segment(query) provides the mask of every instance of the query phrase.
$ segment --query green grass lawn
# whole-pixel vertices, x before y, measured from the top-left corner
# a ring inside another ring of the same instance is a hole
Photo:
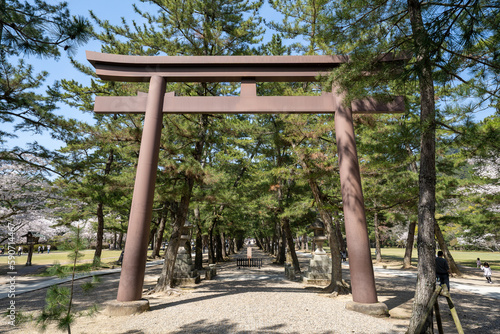
[[[104,269],[109,268],[116,263],[121,253],[121,250],[108,250],[106,249],[102,251],[100,268],[92,267],[92,263],[95,250],[86,250],[82,251],[83,257],[77,262],[77,271],[90,271],[98,269]],[[56,262],[66,267],[71,267],[73,262],[68,257],[69,251],[51,251],[49,255],[47,252],[39,254],[35,251],[32,257],[32,265],[52,265]],[[25,252],[23,255],[15,257],[16,266],[24,266],[27,260],[27,255]],[[0,267],[3,271],[7,271],[8,256],[0,256]],[[44,272],[39,275],[41,276],[49,276],[48,272]],[[147,253],[150,254],[152,250]]]
[[[480,258],[482,263],[487,262],[489,263],[492,270],[500,270],[500,252],[472,251],[450,251],[456,263],[463,266],[472,267],[476,267],[476,259]],[[396,261],[402,263],[405,251],[405,249],[401,248],[382,248],[381,251],[383,261]],[[418,257],[417,250],[413,248],[412,257],[412,265],[416,266]],[[375,259],[375,250],[373,247],[371,250],[372,254],[372,258]]]
[[[61,264],[69,264],[73,262],[68,258],[69,251],[51,251],[49,255],[46,251],[45,253],[39,254],[35,251],[32,257],[32,265],[42,265],[53,264],[58,261]],[[118,259],[122,250],[103,250],[102,252],[101,261],[104,263],[108,263],[119,260]],[[95,250],[85,250],[81,252],[84,256],[78,261],[81,263],[92,262]],[[16,256],[16,265],[24,265],[27,260],[27,252],[20,256]],[[0,256],[0,265],[7,264],[8,256]]]

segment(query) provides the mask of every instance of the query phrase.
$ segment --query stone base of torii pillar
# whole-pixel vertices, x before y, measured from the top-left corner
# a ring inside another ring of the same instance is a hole
[[[146,299],[141,299],[139,300],[122,302],[114,300],[109,302],[105,303],[104,314],[108,316],[124,316],[142,313],[150,309],[149,301]]]

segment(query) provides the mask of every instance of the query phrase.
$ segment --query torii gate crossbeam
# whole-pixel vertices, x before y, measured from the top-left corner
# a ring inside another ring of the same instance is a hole
[[[353,102],[349,108],[342,105],[342,96],[333,91],[319,96],[256,96],[256,82],[306,82],[317,81],[321,75],[326,75],[334,68],[347,61],[348,57],[332,56],[165,56],[130,56],[106,54],[87,51],[87,58],[96,69],[96,75],[105,80],[139,82],[150,81],[149,93],[131,97],[96,97],[95,113],[145,113],[145,122],[143,131],[121,275],[117,299],[118,303],[141,300],[147,252],[147,245],[153,202],[163,113],[335,113],[335,127],[339,158],[339,164],[347,242],[349,253],[353,302],[365,305],[378,304],[370,250],[352,117],[352,113],[404,112],[404,100],[399,96],[389,103],[368,99]],[[211,97],[178,97],[171,93],[165,94],[166,82],[241,82],[240,96]],[[405,60],[387,55],[380,60],[400,63]]]

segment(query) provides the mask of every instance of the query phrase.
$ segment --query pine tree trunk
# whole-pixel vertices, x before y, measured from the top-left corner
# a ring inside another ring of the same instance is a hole
[[[437,222],[436,221],[435,230],[435,235],[438,242],[440,248],[443,252],[446,259],[448,261],[451,272],[459,276],[463,275],[462,274],[459,269],[445,242],[443,235]]]
[[[403,261],[403,268],[407,269],[411,267],[411,260],[413,248],[415,231],[416,223],[415,221],[411,221],[409,224],[408,234],[405,253]]]
[[[216,262],[215,255],[215,251],[213,234],[215,226],[216,221],[212,221],[212,223],[210,227],[209,226],[208,245],[208,252],[209,264],[215,264]]]
[[[165,261],[159,278],[154,290],[157,292],[165,291],[174,287],[174,275],[175,263],[178,251],[181,241],[181,229],[184,225],[186,221],[188,213],[192,190],[194,182],[194,177],[187,177],[181,201],[178,206],[175,215],[172,232],[165,254]]]
[[[263,250],[263,247],[262,242],[259,236],[255,236],[256,243],[258,248],[262,250]]]
[[[163,237],[165,229],[167,218],[167,210],[168,209],[164,208],[160,217],[157,230],[155,243],[152,256],[154,258],[159,258],[160,256],[160,251],[163,240]],[[165,208],[169,204],[165,203]]]
[[[339,219],[335,219],[335,226],[338,240],[339,244],[339,247],[341,251],[346,251],[346,247],[341,230],[341,224]],[[335,217],[339,217],[338,212],[335,212]]]
[[[270,254],[272,255],[276,255],[275,248],[276,250],[276,242],[277,238],[276,229],[277,228],[273,229],[273,235],[270,244],[271,245],[270,250]]]
[[[207,254],[208,252],[208,246],[209,244],[208,235],[204,234],[203,236],[202,234],[202,240],[203,250],[204,253],[206,247],[207,250]]]
[[[221,252],[221,254],[223,261],[227,258],[226,243],[225,235],[223,231],[222,233],[220,233]]]
[[[203,239],[201,225],[200,212],[198,207],[197,206],[194,210],[194,218],[196,229],[195,253],[195,269],[200,270],[204,269],[203,268]]]
[[[238,241],[235,237],[234,239],[234,253],[237,254],[239,250]]]
[[[195,245],[195,269],[200,270],[204,269],[203,268],[203,246],[202,233],[201,226],[198,224],[196,225],[197,229]]]
[[[96,244],[96,248],[94,254],[93,260],[93,264],[94,266],[98,266],[100,264],[100,260],[102,252],[103,239],[104,231],[104,222],[103,203],[99,201],[97,208],[97,220],[98,222],[97,227]]]
[[[180,237],[181,235],[180,230],[184,224],[178,219],[176,219],[173,225],[172,233],[165,253],[165,261],[162,270],[161,274],[155,287],[155,292],[161,292],[169,289],[174,287],[173,281],[173,277],[175,266],[175,262],[178,251],[180,244]]]
[[[333,224],[331,216],[324,208],[324,197],[315,179],[313,179],[308,165],[305,159],[299,158],[299,162],[308,177],[307,180],[312,192],[317,207],[326,229],[330,246],[332,265],[332,276],[331,283],[323,291],[338,294],[344,294],[349,293],[349,290],[342,280],[342,267],[340,249],[341,251],[340,242],[343,239],[337,234],[337,229]],[[315,247],[313,241],[312,250],[313,252]],[[295,150],[295,145],[292,146]]]
[[[216,249],[216,262],[224,262],[223,252],[223,248],[224,248],[221,241],[221,233],[218,232],[214,233],[214,237]]]
[[[120,231],[118,239],[118,249],[123,249],[123,244],[124,232],[122,231]]]
[[[153,228],[150,232],[149,238],[148,241],[148,248],[150,244],[153,251],[155,241],[155,237],[157,232],[157,227],[158,226],[154,227]]]
[[[326,292],[330,292],[336,294],[344,294],[349,293],[349,290],[342,280],[342,266],[340,250],[341,250],[339,240],[341,239],[338,234],[336,229],[333,225],[331,216],[324,208],[324,204],[323,195],[316,181],[309,176],[308,181],[321,217],[325,226],[327,234],[328,233],[332,262],[332,276],[331,283],[323,290]],[[306,172],[310,171],[305,161],[301,160],[301,165]],[[312,249],[314,250],[314,245]]]
[[[380,233],[378,219],[378,212],[375,212],[374,215],[374,228],[375,238],[376,258],[376,262],[381,262],[382,260],[381,254],[380,239]]]
[[[295,249],[295,245],[293,239],[292,233],[290,227],[289,219],[287,218],[283,218],[282,221],[283,230],[284,230],[288,247],[288,251],[290,254],[291,259],[294,267],[295,274],[299,274],[301,273],[300,266]]]
[[[277,253],[276,263],[282,265],[285,263],[286,257],[286,240],[282,227],[281,229],[281,224],[276,224],[278,231],[278,237],[277,244],[278,248]]]
[[[425,319],[427,306],[435,288],[435,242],[434,238],[435,220],[435,188],[436,180],[435,157],[435,106],[432,67],[430,59],[430,45],[428,35],[425,29],[422,17],[421,5],[419,0],[408,0],[408,9],[415,49],[416,69],[419,80],[421,109],[420,117],[421,131],[421,148],[419,182],[418,227],[417,245],[418,249],[418,275],[414,302],[408,332],[414,333],[419,323]],[[432,315],[425,320],[424,333],[432,333]]]
[[[156,292],[165,291],[174,287],[174,277],[175,263],[178,251],[180,245],[181,229],[185,224],[187,217],[195,179],[195,175],[186,176],[181,198],[180,202],[176,211],[172,234],[166,251],[164,264],[159,278],[154,290]],[[202,157],[208,125],[208,115],[202,114],[199,120],[199,125],[198,140],[195,145],[193,157],[196,161],[200,162]]]
[[[233,251],[234,247],[233,244],[233,240],[232,238],[228,238],[227,241],[228,244],[227,253],[229,257],[231,255],[235,253]]]
[[[347,294],[350,292],[348,286],[343,282],[342,275],[342,268],[341,264],[342,262],[338,240],[336,232],[330,215],[326,211],[321,209],[320,211],[320,215],[324,223],[328,237],[330,247],[332,263],[332,277],[331,282],[328,286],[323,289],[324,292],[332,293],[336,295],[341,294]]]
[[[93,262],[94,266],[100,264],[100,260],[102,252],[104,231],[104,212],[103,208],[104,204],[100,201],[97,208],[97,218],[98,222],[96,240],[96,249],[94,255]],[[111,168],[114,158],[114,151],[110,150],[107,161],[105,166],[104,173],[105,179],[104,177],[103,185],[107,184],[106,183],[106,176],[110,174]]]

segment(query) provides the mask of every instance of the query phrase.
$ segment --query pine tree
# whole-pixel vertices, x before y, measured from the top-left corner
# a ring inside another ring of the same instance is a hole
[[[403,78],[417,80],[416,93],[420,99],[420,161],[418,221],[419,272],[412,318],[409,332],[413,332],[424,315],[424,310],[432,294],[435,281],[434,272],[434,243],[436,191],[436,111],[446,104],[435,101],[435,88],[441,85],[454,84],[467,81],[462,77],[479,67],[486,74],[494,73],[498,69],[495,51],[498,44],[498,32],[491,23],[498,21],[496,8],[485,1],[424,3],[414,0],[402,1],[342,1],[331,3],[330,12],[332,16],[323,23],[332,25],[330,30],[322,30],[331,36],[324,38],[337,43],[327,52],[347,54],[351,56],[351,62],[339,68],[335,78],[351,98],[384,93],[384,81],[398,75],[397,71],[384,70],[384,66],[376,64],[382,54],[389,52],[403,52],[412,56]],[[495,86],[491,85],[485,89],[477,75],[471,85],[481,90],[484,98],[495,94]],[[366,77],[366,71],[377,75]],[[425,327],[430,331],[430,320]]]
[[[81,253],[87,246],[84,240],[81,236],[82,227],[72,227],[72,237],[68,245],[70,249],[68,256],[73,262],[69,272],[66,268],[57,263],[48,270],[52,275],[56,275],[63,278],[71,274],[71,284],[69,288],[56,285],[51,286],[47,292],[46,305],[37,319],[37,324],[40,325],[42,330],[45,331],[48,324],[54,321],[58,329],[62,330],[66,330],[68,334],[71,334],[71,325],[74,321],[75,317],[74,304],[73,299],[75,295],[75,288],[74,284],[76,271],[76,266],[78,262],[84,255]],[[98,280],[94,277],[92,282],[85,283],[81,288],[85,291],[91,289]],[[94,306],[87,315],[91,315],[97,310]]]
[[[32,66],[20,57],[33,56],[48,58],[59,58],[61,54],[60,49],[70,52],[77,46],[85,42],[89,36],[89,30],[88,21],[81,17],[71,16],[67,7],[67,3],[49,4],[44,1],[35,2],[12,0],[0,0],[0,122],[5,123],[12,123],[15,131],[23,131],[39,133],[45,130],[50,132],[52,136],[57,138],[58,128],[72,126],[70,122],[59,116],[55,115],[57,97],[50,88],[43,95],[34,91],[43,86],[48,73],[44,71],[36,75]],[[3,127],[0,131],[0,143],[6,138],[15,136]],[[34,144],[30,149],[32,155],[38,151],[43,155],[44,149]],[[2,149],[2,157],[9,159],[9,155]],[[12,64],[18,58],[17,65]]]

